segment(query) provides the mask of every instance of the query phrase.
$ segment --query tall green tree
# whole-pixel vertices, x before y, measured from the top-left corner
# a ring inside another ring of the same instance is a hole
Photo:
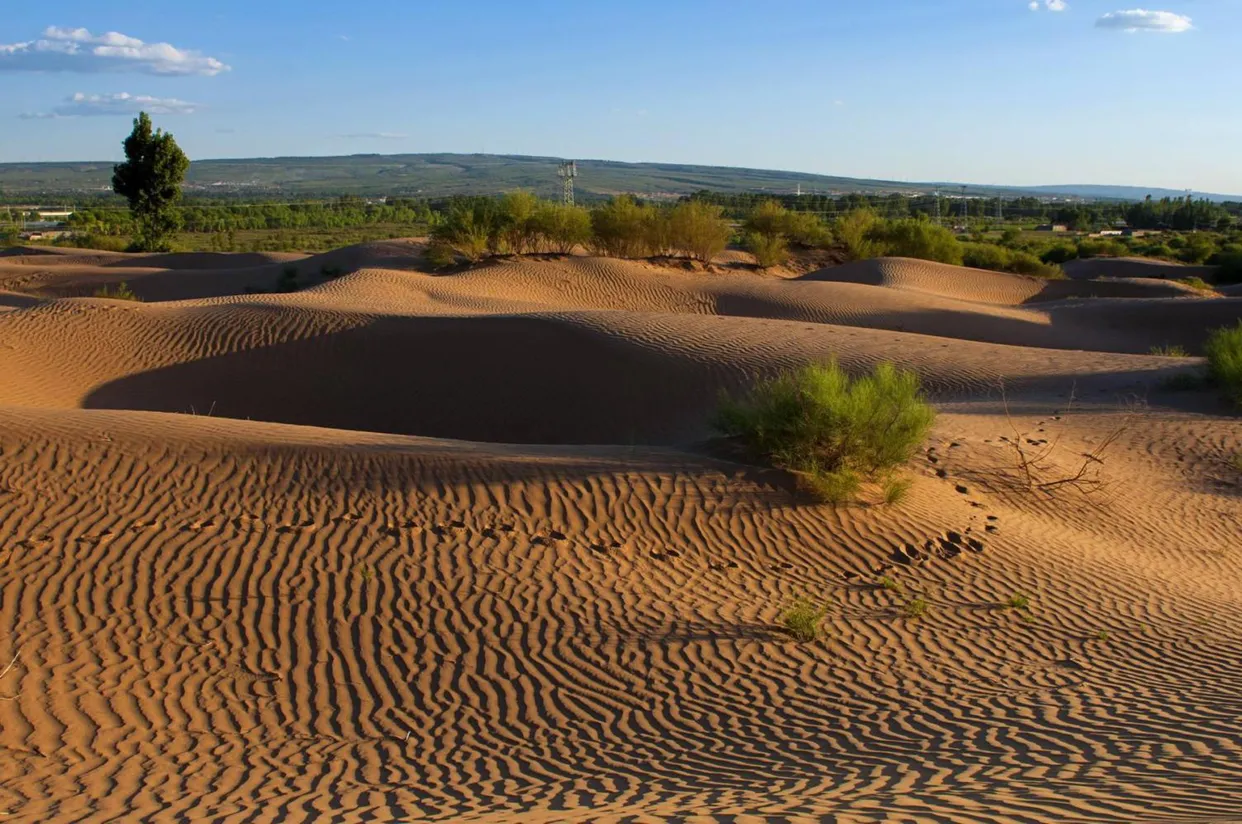
[[[127,161],[114,167],[113,190],[127,199],[137,227],[134,248],[139,251],[165,251],[169,249],[169,238],[180,226],[180,216],[174,207],[181,195],[181,185],[191,162],[174,140],[172,134],[153,129],[151,119],[144,111],[134,121],[133,130],[123,143]]]

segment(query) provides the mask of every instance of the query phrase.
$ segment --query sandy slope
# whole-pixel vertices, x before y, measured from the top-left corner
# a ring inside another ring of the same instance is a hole
[[[1201,266],[1137,257],[1073,259],[1064,265],[1065,273],[1073,279],[1114,278],[1130,278],[1179,279],[1196,277],[1211,283],[1215,278],[1216,266]]]
[[[0,681],[0,808],[14,821],[161,821],[656,820],[1019,821],[1242,821],[1242,716],[1236,686],[1242,676],[1242,477],[1226,461],[1242,449],[1242,425],[1207,392],[1169,393],[1161,381],[1197,363],[1138,354],[1160,334],[1194,345],[1207,327],[1242,315],[1242,299],[1048,297],[1026,279],[888,261],[797,281],[586,259],[503,262],[444,277],[420,272],[414,243],[363,246],[296,263],[345,273],[295,295],[229,295],[266,264],[197,268],[171,261],[40,262],[65,289],[122,268],[154,303],[49,298],[45,285],[0,284],[0,473],[0,666],[16,661]],[[919,369],[944,411],[902,507],[829,509],[799,502],[778,477],[695,453],[716,393],[783,366],[832,355],[853,369],[891,358]],[[1123,422],[1121,438],[1105,455],[1101,496],[1022,491],[1005,438],[1049,439],[1064,472]],[[792,644],[773,626],[785,604],[804,593],[832,600],[827,641]],[[955,531],[981,539],[984,548],[909,566],[893,552]],[[920,593],[932,604],[923,620],[902,619],[901,606]],[[1002,603],[1019,591],[1035,601],[1028,621]],[[1007,383],[1012,424],[998,404],[998,379]]]

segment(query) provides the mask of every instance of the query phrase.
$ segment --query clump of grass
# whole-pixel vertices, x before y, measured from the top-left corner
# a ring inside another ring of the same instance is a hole
[[[1242,320],[1235,327],[1223,327],[1212,333],[1205,345],[1209,374],[1211,378],[1234,404],[1242,409]]]
[[[904,587],[900,582],[889,576],[885,576],[880,579],[880,587],[886,591],[893,592],[900,595],[900,594],[904,593]]]
[[[930,608],[930,604],[927,599],[920,597],[915,597],[906,602],[902,609],[903,616],[908,619],[918,619],[924,617],[928,612]]]
[[[1109,640],[1110,634],[1107,629],[1099,629],[1095,635],[1095,639],[1101,642],[1105,642]]]
[[[369,565],[361,564],[355,568],[355,572],[364,584],[368,584],[374,579],[374,572]]]
[[[884,505],[893,506],[898,505],[906,500],[912,487],[913,481],[908,478],[902,478],[893,476],[885,480],[882,489]]]
[[[275,291],[282,293],[290,293],[298,291],[299,286],[298,277],[299,273],[296,267],[289,266],[284,268],[275,286]]]
[[[1189,354],[1184,347],[1177,345],[1161,345],[1151,347],[1150,354],[1154,356],[1169,357],[1176,357],[1180,358],[1189,357]]]
[[[823,501],[846,502],[856,497],[863,481],[882,476],[909,460],[930,431],[936,412],[924,399],[917,375],[886,363],[879,364],[871,374],[852,379],[834,360],[824,364],[809,365],[756,384],[742,400],[724,396],[714,424],[717,430],[740,441],[754,457],[800,476],[803,486]]]
[[[1010,609],[1023,610],[1028,610],[1030,607],[1030,598],[1024,594],[1019,593],[1012,596],[1005,602],[1005,606]]]
[[[1178,282],[1199,291],[1214,293],[1215,291],[1214,287],[1199,277],[1195,276],[1178,279]]]
[[[139,302],[143,300],[133,292],[126,282],[122,282],[112,287],[104,286],[98,289],[93,293],[93,297]]]
[[[1227,464],[1233,469],[1239,472],[1242,472],[1242,452],[1236,453],[1227,459]]]
[[[829,607],[827,603],[819,604],[806,597],[796,600],[781,616],[780,621],[785,630],[798,641],[805,642],[812,642],[818,639],[820,634],[820,625],[828,613]]]

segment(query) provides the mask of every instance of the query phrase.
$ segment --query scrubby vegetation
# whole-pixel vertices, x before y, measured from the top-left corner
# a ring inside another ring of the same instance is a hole
[[[835,362],[807,366],[761,382],[740,399],[724,396],[714,424],[722,434],[739,441],[754,458],[796,474],[806,489],[823,501],[844,502],[857,498],[863,483],[889,477],[892,470],[907,462],[929,433],[936,413],[923,397],[917,375],[886,363],[878,365],[871,374],[853,379]]]
[[[802,642],[812,642],[818,640],[820,633],[820,627],[829,610],[829,605],[825,603],[819,604],[807,598],[798,598],[781,616],[780,621],[785,630],[795,639]]]
[[[127,301],[142,302],[141,298],[135,294],[126,282],[122,282],[113,286],[104,286],[98,289],[93,293],[93,297]]]
[[[1151,355],[1165,357],[1177,357],[1182,358],[1190,356],[1185,348],[1179,345],[1159,345],[1151,347],[1150,352]]]
[[[1210,336],[1205,346],[1205,352],[1208,362],[1209,374],[1212,380],[1238,408],[1242,410],[1242,320],[1235,326],[1218,329]]]

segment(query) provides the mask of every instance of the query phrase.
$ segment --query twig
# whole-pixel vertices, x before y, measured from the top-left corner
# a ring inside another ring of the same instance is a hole
[[[6,677],[16,664],[20,651],[20,647],[14,654],[13,658],[0,674],[0,679]],[[20,693],[10,696],[0,696],[0,700],[5,701],[13,701],[20,697]]]

